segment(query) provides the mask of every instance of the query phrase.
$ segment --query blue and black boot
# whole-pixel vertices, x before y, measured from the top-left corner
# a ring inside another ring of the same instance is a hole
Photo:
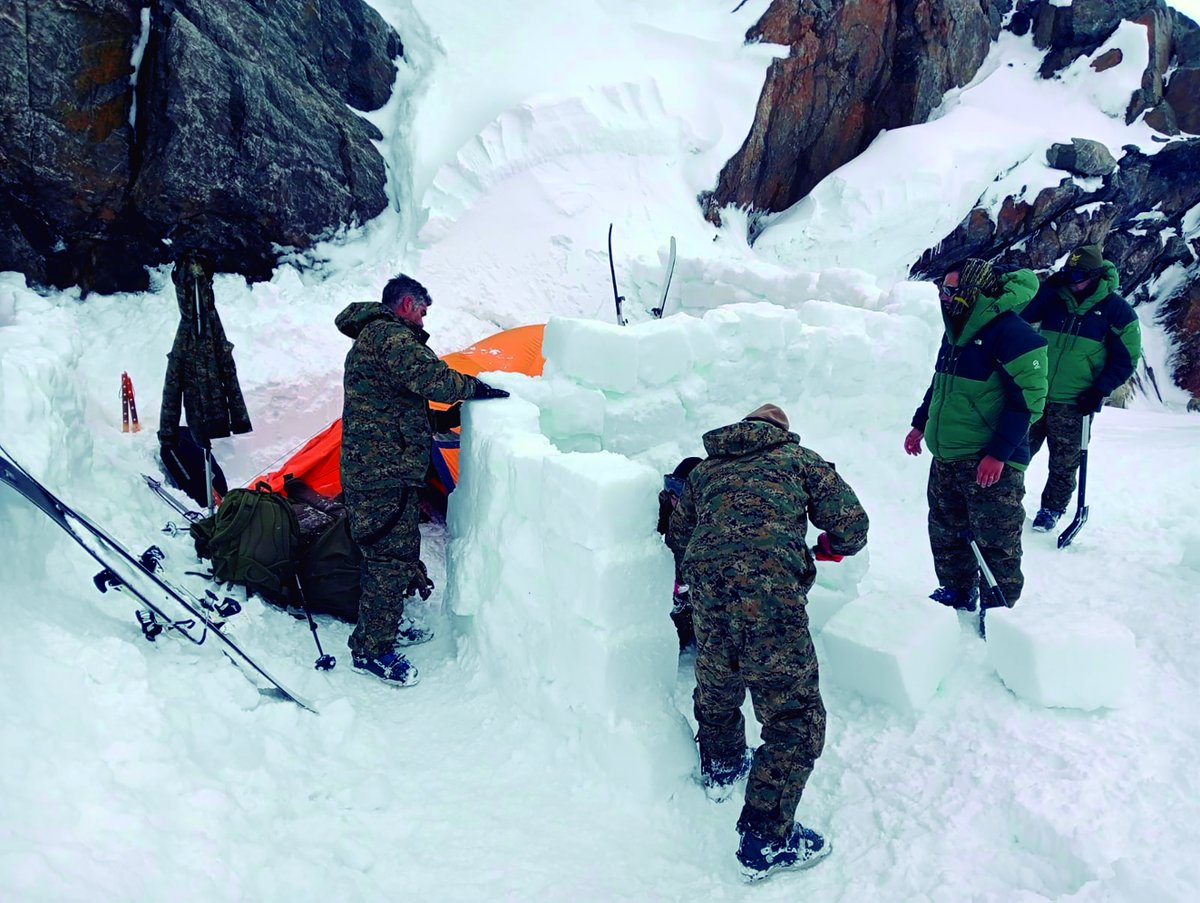
[[[779,871],[790,869],[800,870],[810,868],[830,853],[832,847],[820,834],[795,822],[788,840],[782,844],[753,830],[742,831],[740,844],[736,856],[742,867],[742,875],[745,880],[751,882],[762,880]]]
[[[357,670],[368,673],[397,686],[411,687],[419,682],[419,671],[401,654],[394,650],[369,659],[356,654],[352,656],[353,667]]]
[[[1054,510],[1043,507],[1039,509],[1033,521],[1032,530],[1035,532],[1044,533],[1053,530],[1059,520],[1066,513],[1062,510]]]
[[[950,587],[938,587],[928,598],[947,606],[962,611],[972,612],[976,610],[979,592],[977,586],[973,586],[968,590],[959,589]]]
[[[723,802],[731,795],[737,783],[748,775],[752,765],[753,751],[747,747],[740,759],[702,761],[701,769],[701,782],[706,796],[710,801]]]

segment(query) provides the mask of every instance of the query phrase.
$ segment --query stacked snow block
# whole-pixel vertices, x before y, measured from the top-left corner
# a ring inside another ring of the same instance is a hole
[[[891,403],[899,393],[918,401],[925,389],[937,337],[922,307],[904,302],[905,313],[879,312],[818,299],[805,301],[796,310],[765,302],[736,304],[707,311],[701,318],[683,314],[625,327],[589,320],[551,318],[542,344],[546,363],[542,384],[531,396],[539,406],[541,430],[561,450],[590,451],[606,450],[645,461],[655,468],[674,466],[666,450],[690,441],[696,447],[704,431],[735,421],[765,401],[780,404],[792,417],[793,429],[821,450],[851,422],[875,428],[891,419],[899,430],[906,424],[910,406]]]
[[[656,531],[658,474],[611,452],[562,452],[539,432],[539,410],[532,403],[516,398],[464,408],[459,481],[449,505],[448,603],[491,677],[600,764],[626,787],[666,794],[693,766],[694,751],[686,721],[672,703],[677,672],[677,641],[669,618],[674,572],[672,558]]]
[[[878,593],[865,595],[847,604],[826,623],[820,635],[820,647],[823,651],[822,676],[861,695],[884,702],[904,712],[916,712],[932,698],[959,654],[961,632],[956,614],[951,610],[923,600]]]
[[[988,659],[1003,682],[1016,695],[1036,705],[1090,710],[1118,707],[1126,696],[1134,676],[1136,660],[1136,641],[1131,631],[1109,618],[1095,613],[1063,612],[1050,606],[1023,603],[1010,610],[999,610],[988,614]]]

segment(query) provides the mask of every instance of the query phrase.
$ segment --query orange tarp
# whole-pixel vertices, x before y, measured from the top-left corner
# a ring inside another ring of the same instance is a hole
[[[454,370],[472,376],[491,371],[519,372],[532,376],[541,375],[544,362],[541,352],[545,324],[537,324],[508,330],[482,340],[461,351],[449,353],[441,358]],[[341,422],[340,417],[311,439],[280,468],[266,475],[256,478],[250,485],[266,481],[275,492],[282,492],[284,475],[293,475],[321,494],[333,497],[341,491],[340,472]],[[448,477],[451,483],[444,488],[449,491],[458,480],[458,447],[434,442],[434,465],[443,483]],[[431,403],[433,407],[444,409],[448,406]]]

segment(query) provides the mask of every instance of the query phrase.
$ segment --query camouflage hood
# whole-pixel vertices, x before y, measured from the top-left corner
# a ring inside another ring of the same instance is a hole
[[[760,421],[742,421],[712,430],[703,435],[703,441],[707,454],[711,457],[733,458],[761,452],[789,442],[798,445],[800,440],[797,434],[785,431],[776,426]]]
[[[407,325],[385,306],[377,302],[355,302],[347,306],[335,319],[335,324],[340,332],[352,339],[357,339],[361,332],[370,324],[377,321],[389,321]],[[409,326],[422,342],[426,342],[429,336],[422,328]]]

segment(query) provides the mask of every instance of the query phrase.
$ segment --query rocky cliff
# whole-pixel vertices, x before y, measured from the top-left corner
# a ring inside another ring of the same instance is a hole
[[[0,211],[0,270],[20,270],[34,283],[104,292],[145,288],[145,265],[168,261],[183,246],[207,250],[220,269],[265,279],[275,262],[274,246],[306,248],[318,237],[377,215],[386,205],[384,164],[370,141],[382,136],[353,110],[377,110],[390,96],[402,45],[399,36],[360,0],[9,0],[0,6]]]

